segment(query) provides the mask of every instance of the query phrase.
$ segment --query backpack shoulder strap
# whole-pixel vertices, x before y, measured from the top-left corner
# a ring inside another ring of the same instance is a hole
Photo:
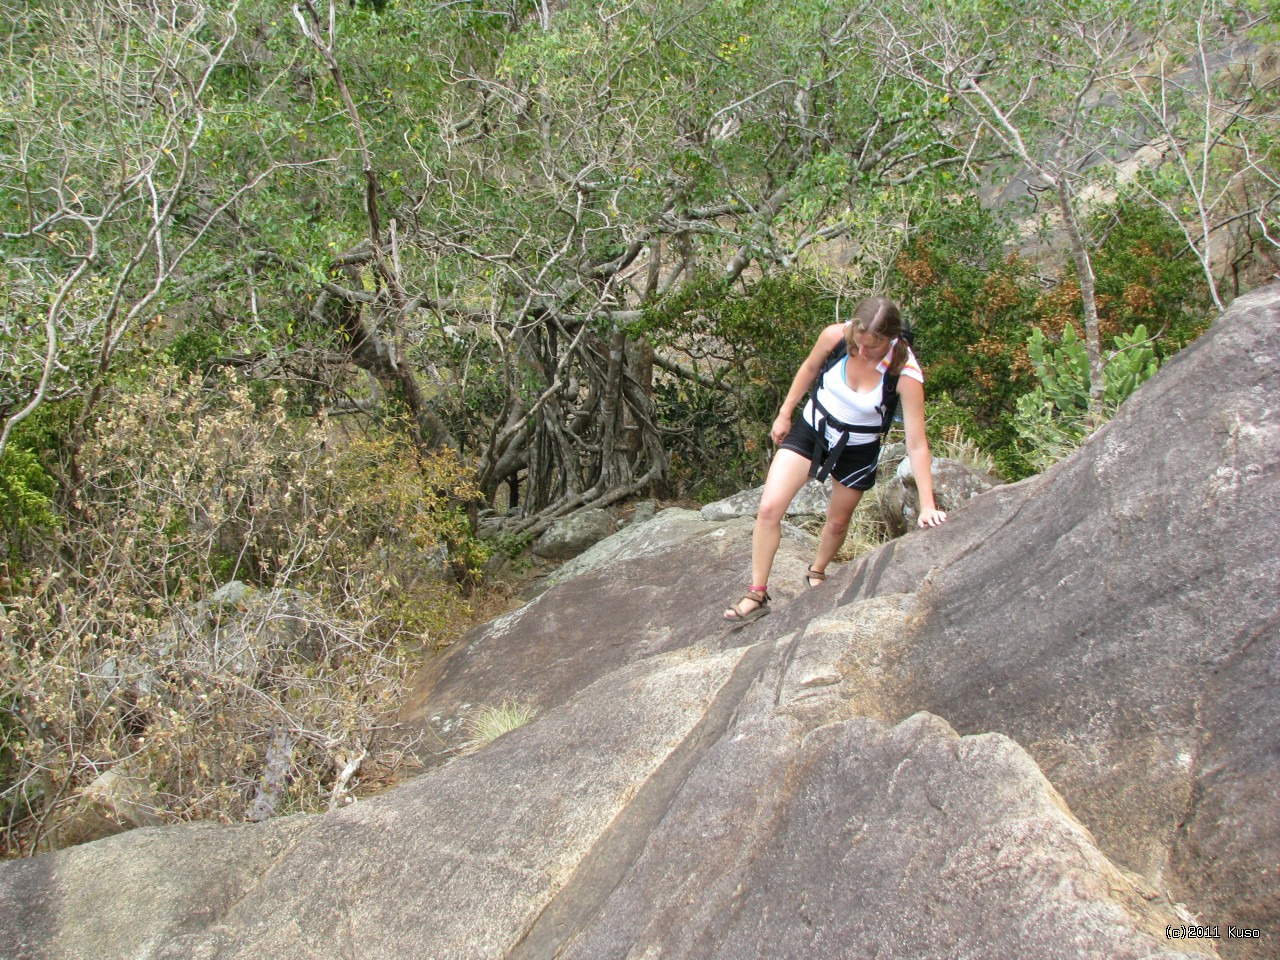
[[[810,425],[818,429],[817,420],[822,417],[830,417],[818,398],[818,394],[827,373],[835,367],[847,354],[847,345],[845,339],[842,339],[834,346],[824,361],[810,389],[809,395],[814,407],[815,422]]]
[[[887,435],[898,413],[898,407],[899,397],[897,389],[900,373],[894,374],[887,371],[883,376],[881,409],[882,415],[882,425],[881,432],[882,436]],[[907,344],[909,348],[913,348],[915,339],[914,334],[910,326],[904,322],[901,337]]]
[[[881,410],[882,418],[880,434],[887,435],[894,421],[897,412],[899,396],[896,388],[901,375],[886,371],[882,380]]]
[[[818,375],[816,383],[820,383],[825,374],[830,370],[843,358],[847,355],[847,341],[842,337],[840,341],[833,348],[828,355]]]

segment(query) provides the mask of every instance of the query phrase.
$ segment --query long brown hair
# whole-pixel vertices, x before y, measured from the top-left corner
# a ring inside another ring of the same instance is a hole
[[[854,311],[846,329],[846,343],[849,353],[857,352],[854,335],[858,333],[868,333],[897,340],[889,365],[889,373],[899,374],[908,359],[909,347],[902,335],[903,326],[898,306],[888,297],[871,297],[860,302]]]

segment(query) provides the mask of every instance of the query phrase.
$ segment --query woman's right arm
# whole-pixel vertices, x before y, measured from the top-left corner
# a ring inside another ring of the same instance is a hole
[[[844,336],[845,324],[836,323],[823,329],[810,353],[798,370],[771,428],[771,436],[775,445],[781,444],[791,429],[794,410],[813,385],[827,357]]]

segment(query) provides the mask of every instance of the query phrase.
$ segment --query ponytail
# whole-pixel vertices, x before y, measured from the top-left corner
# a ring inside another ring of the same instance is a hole
[[[907,340],[903,337],[899,336],[894,346],[893,352],[888,367],[888,372],[895,375],[899,375],[909,358],[910,350]]]

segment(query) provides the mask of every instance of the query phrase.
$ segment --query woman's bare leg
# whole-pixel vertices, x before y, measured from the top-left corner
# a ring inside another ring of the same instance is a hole
[[[751,574],[753,587],[767,585],[773,561],[781,540],[781,522],[795,496],[808,480],[811,463],[808,459],[788,449],[780,449],[774,457],[764,487],[753,533]]]
[[[826,518],[821,534],[815,561],[810,569],[818,573],[824,572],[845,541],[853,512],[863,495],[863,491],[850,489],[838,483],[834,483]]]
[[[763,589],[768,583],[771,567],[781,539],[781,521],[796,494],[808,479],[810,460],[791,450],[781,448],[774,456],[765,483],[753,533],[750,587]],[[731,608],[739,614],[748,613],[760,605],[746,598]]]

